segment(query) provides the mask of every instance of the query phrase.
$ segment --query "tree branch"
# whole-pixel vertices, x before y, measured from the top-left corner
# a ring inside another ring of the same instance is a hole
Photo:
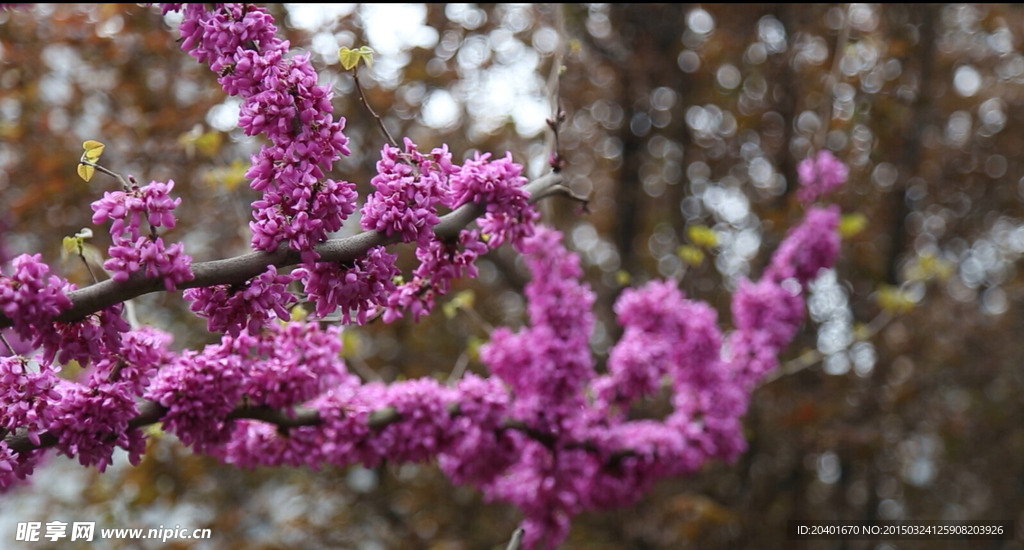
[[[241,284],[262,273],[271,265],[279,268],[300,264],[299,252],[283,244],[273,252],[253,252],[229,258],[195,263],[191,266],[195,278],[178,285],[179,289],[205,287],[222,284]],[[138,271],[122,283],[110,279],[67,293],[73,305],[56,317],[56,321],[73,322],[118,303],[146,294],[163,290],[165,285],[160,278],[147,278]],[[314,249],[324,262],[352,262],[374,247],[397,243],[401,239],[397,234],[390,237],[376,231],[366,231],[348,237],[333,239],[315,245]],[[482,204],[468,203],[441,217],[434,229],[435,234],[442,239],[454,238],[463,229],[484,213],[486,206]],[[529,182],[524,188],[530,195],[531,204],[551,194],[550,190],[561,185],[564,177],[554,172]],[[13,326],[12,320],[0,313],[0,329]]]

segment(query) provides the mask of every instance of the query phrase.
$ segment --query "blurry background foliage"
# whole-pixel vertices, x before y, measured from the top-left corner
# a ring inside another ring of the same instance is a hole
[[[689,296],[710,302],[727,328],[729,293],[743,276],[758,276],[765,260],[801,212],[794,196],[797,163],[817,148],[829,148],[851,166],[850,182],[834,196],[845,212],[843,260],[812,289],[809,317],[780,374],[757,390],[747,420],[750,450],[734,464],[710,464],[697,476],[663,483],[635,507],[578,518],[565,549],[777,548],[788,520],[1011,519],[1024,526],[1024,400],[1020,257],[1024,252],[1024,54],[1024,8],[1017,4],[744,4],[504,4],[270,5],[296,51],[309,51],[324,81],[336,87],[335,111],[347,117],[352,153],[333,173],[366,189],[384,140],[337,60],[338,47],[374,49],[373,67],[359,69],[368,100],[394,136],[410,136],[424,151],[446,142],[454,153],[512,151],[534,176],[543,172],[550,139],[544,121],[553,114],[547,80],[558,54],[565,63],[556,97],[567,116],[558,139],[571,189],[590,198],[588,213],[566,199],[545,202],[545,221],[564,231],[569,245],[581,254],[600,303],[593,347],[600,363],[618,336],[610,306],[624,286],[675,275]],[[237,99],[226,99],[213,74],[177,48],[174,17],[127,4],[40,5],[0,13],[0,198],[3,258],[37,250],[80,286],[90,279],[75,255],[61,260],[62,239],[90,226],[90,203],[116,184],[100,173],[86,185],[75,174],[84,139],[106,143],[102,164],[143,181],[174,179],[183,202],[173,234],[198,261],[240,253],[247,248],[249,204],[255,196],[241,176],[259,143],[236,130]],[[159,548],[484,549],[502,547],[519,520],[512,507],[483,503],[473,490],[452,487],[431,464],[312,472],[285,468],[243,472],[194,455],[154,429],[150,452],[139,468],[116,466],[104,476],[57,458],[26,489],[0,497],[0,533],[10,542],[17,520],[96,520],[99,527],[209,526],[216,538],[208,544],[169,542]],[[369,325],[346,332],[346,358],[363,377],[448,376],[456,368],[481,369],[474,353],[490,325],[518,325],[523,321],[523,265],[507,250],[484,259],[479,280],[463,282],[424,324]],[[174,293],[137,298],[139,319],[174,332],[177,346],[193,347],[213,340]],[[106,228],[98,228],[89,242],[105,250]],[[136,548],[140,541],[108,541],[106,548]],[[904,542],[886,547],[927,548],[928,542]],[[800,547],[833,548],[835,543],[817,542]]]

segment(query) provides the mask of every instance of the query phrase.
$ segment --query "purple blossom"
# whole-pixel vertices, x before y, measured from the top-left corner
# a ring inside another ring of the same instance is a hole
[[[772,347],[777,352],[791,341],[803,320],[805,306],[800,287],[795,285],[780,284],[770,279],[763,279],[756,284],[743,280],[732,297],[732,315],[736,330],[746,332],[763,332],[767,337],[765,344]]]
[[[534,277],[524,290],[529,303],[528,312],[531,324],[535,326],[546,326],[555,330],[557,336],[575,344],[583,344],[589,341],[594,322],[592,308],[595,296],[588,286],[579,280],[583,275],[578,256],[567,251],[561,243],[561,233],[548,228],[538,228],[534,235],[524,241],[523,247],[526,263]]]
[[[518,448],[522,438],[514,437],[509,430],[502,429],[504,420],[508,413],[511,396],[505,386],[496,378],[483,378],[470,373],[463,377],[456,386],[458,413],[452,418],[450,437],[452,441],[438,457],[439,466],[454,483],[482,485],[490,483],[510,466],[519,454]]]
[[[797,192],[797,198],[801,203],[809,204],[818,198],[839,187],[847,180],[849,171],[848,167],[828,150],[821,150],[815,155],[807,158],[800,162],[797,168],[800,188]]]
[[[58,437],[57,450],[69,457],[76,457],[83,466],[95,465],[102,473],[111,462],[115,446],[129,451],[129,461],[136,466],[145,450],[144,435],[136,428],[129,428],[129,421],[138,414],[135,398],[131,391],[131,385],[122,383],[104,383],[93,386],[62,380],[57,389],[61,398],[52,404],[53,417],[46,430]]]
[[[52,423],[54,411],[48,406],[62,397],[56,388],[60,380],[51,368],[40,368],[34,373],[25,360],[17,357],[0,357],[0,433],[11,432],[17,429],[25,429],[28,437],[33,444],[39,445],[39,436]]]
[[[12,322],[15,333],[24,340],[32,341],[35,347],[50,329],[53,318],[72,305],[64,292],[67,282],[55,275],[51,275],[49,268],[42,260],[41,254],[29,255],[23,254],[16,257],[12,262],[13,271],[10,276],[0,275],[0,311]]]
[[[325,174],[340,156],[349,154],[343,118],[334,121],[331,88],[317,84],[318,77],[307,54],[285,57],[290,43],[277,37],[273,19],[263,8],[250,4],[224,4],[211,11],[199,4],[163,5],[163,12],[182,10],[184,17],[180,27],[183,48],[199,61],[208,64],[227,93],[243,98],[238,125],[249,135],[265,134],[269,141],[252,159],[252,165],[246,174],[252,188],[262,192],[262,197],[253,202],[252,245],[257,250],[273,251],[283,242],[301,253],[304,262],[311,263],[318,257],[312,247],[338,229],[355,208],[355,184],[326,179]]]
[[[170,364],[174,358],[174,353],[170,352],[171,335],[156,329],[147,327],[125,333],[121,340],[121,346],[114,352],[96,362],[95,366],[86,371],[90,386],[98,386],[104,383],[115,383],[125,386],[125,391],[134,396],[141,396],[159,370]]]
[[[43,362],[51,363],[56,359],[60,364],[65,364],[73,360],[86,367],[93,361],[115,353],[121,348],[122,334],[130,330],[130,325],[121,317],[124,304],[116,304],[88,316],[81,320],[73,322],[56,322],[52,324],[53,331],[43,335],[41,341],[44,348]]]
[[[370,466],[384,459],[402,461],[423,462],[433,457],[448,444],[452,422],[448,404],[452,402],[455,396],[452,390],[431,379],[423,378],[391,383],[384,390],[379,400],[374,400],[378,408],[392,408],[400,420],[389,424],[375,432],[368,442],[372,454],[369,458]]]
[[[414,271],[412,280],[400,285],[389,295],[383,317],[384,322],[389,323],[403,316],[405,311],[412,311],[414,321],[433,310],[436,296],[446,294],[450,289],[451,281],[463,276],[475,277],[477,273],[475,262],[478,257],[487,252],[487,247],[479,238],[479,234],[474,230],[462,230],[457,241],[443,241],[435,237],[417,246],[416,257],[420,262]]]
[[[396,256],[387,252],[384,247],[373,247],[366,255],[347,266],[323,262],[296,270],[296,276],[303,281],[304,289],[310,300],[314,302],[316,315],[322,318],[340,308],[343,322],[348,325],[353,319],[360,324],[365,323],[368,316],[387,303],[388,297],[397,289],[393,279],[400,273],[395,265]]]
[[[290,319],[289,309],[296,300],[286,286],[295,278],[291,274],[278,274],[276,267],[271,264],[265,272],[238,286],[230,285],[217,285],[184,290],[183,298],[191,301],[190,310],[207,319],[207,327],[210,332],[224,332],[236,337],[243,329],[255,334],[274,317],[286,321]]]
[[[539,212],[529,203],[529,194],[523,187],[527,181],[522,175],[522,166],[513,161],[510,152],[503,158],[490,161],[490,154],[477,154],[474,158],[465,162],[459,171],[451,177],[451,187],[454,198],[453,203],[456,207],[469,202],[486,204],[485,215],[477,222],[490,248],[497,248],[507,241],[519,249],[523,239],[532,235],[534,224],[539,218]]]
[[[404,242],[415,242],[423,244],[432,238],[432,229],[439,221],[437,206],[450,204],[448,179],[457,171],[450,161],[450,154],[445,150],[436,150],[430,155],[421,154],[412,140],[405,138],[404,151],[386,144],[382,149],[381,158],[377,163],[377,175],[370,181],[376,191],[368,196],[362,210],[361,226],[367,230],[375,230],[387,235],[400,234]]]
[[[790,230],[785,238],[773,255],[764,277],[779,282],[793,277],[800,285],[804,286],[816,277],[821,269],[831,267],[838,257],[840,246],[840,237],[838,231],[840,212],[838,206],[833,205],[828,207],[813,207],[807,210],[803,221],[796,227]]]
[[[314,398],[331,387],[355,382],[354,377],[348,373],[340,356],[342,344],[341,331],[337,327],[321,330],[314,324],[294,322],[270,326],[256,336],[251,333],[243,333],[234,338],[225,338],[223,344],[230,353],[241,358],[245,374],[242,391],[249,406],[267,406],[274,409],[291,408]]]
[[[162,419],[164,429],[176,435],[184,444],[193,446],[200,451],[212,445],[223,443],[231,434],[231,422],[227,417],[242,397],[244,369],[238,355],[225,352],[224,345],[206,346],[202,353],[186,350],[169,365],[158,372],[144,396],[167,409]]]
[[[595,295],[579,279],[582,275],[578,256],[567,251],[559,242],[560,234],[553,230],[538,227],[536,234],[524,240],[525,259],[534,276],[525,290],[528,301],[530,324],[516,333],[504,327],[491,332],[491,340],[480,349],[481,361],[496,375],[509,384],[515,397],[512,416],[525,422],[532,428],[544,432],[561,433],[580,421],[580,410],[585,404],[583,389],[595,375],[589,340],[594,321],[591,309]]]
[[[45,450],[39,449],[16,453],[8,447],[6,442],[0,439],[0,493],[11,488],[20,481],[26,480],[33,472],[35,467],[41,460]]]
[[[146,278],[161,278],[167,290],[172,291],[181,283],[192,279],[191,258],[185,254],[183,244],[177,243],[168,246],[155,234],[158,228],[173,228],[176,222],[172,212],[180,203],[181,198],[171,199],[170,194],[174,186],[174,181],[153,182],[143,187],[134,186],[128,191],[107,192],[102,199],[92,203],[94,224],[111,221],[112,244],[108,251],[110,257],[103,266],[112,273],[112,280],[125,281],[134,273],[144,270]],[[149,233],[143,233],[141,225],[144,218],[149,225]]]
[[[381,246],[347,265],[317,264],[313,246],[338,229],[355,207],[354,185],[324,178],[339,154],[348,154],[342,121],[332,120],[329,89],[320,85],[306,55],[287,58],[288,43],[277,38],[272,17],[252,5],[221,4],[208,13],[202,5],[172,5],[163,10],[184,10],[183,47],[217,73],[225,90],[242,98],[240,125],[246,133],[268,138],[247,175],[262,196],[253,204],[253,247],[270,251],[287,242],[307,264],[288,276],[271,268],[244,285],[187,291],[195,309],[226,334],[218,344],[176,355],[168,351],[169,337],[156,331],[126,331],[117,309],[57,329],[60,340],[44,341],[43,366],[34,374],[21,357],[0,359],[0,430],[24,430],[37,439],[44,430],[58,438],[58,450],[103,470],[118,446],[137,460],[144,442],[140,431],[128,428],[140,393],[164,407],[163,427],[197,449],[238,465],[283,464],[295,466],[437,460],[453,481],[477,485],[487,498],[509,501],[522,509],[529,547],[557,545],[566,536],[572,517],[582,511],[631,503],[661,477],[694,472],[709,459],[733,460],[745,447],[741,423],[755,379],[776,365],[778,354],[796,334],[805,312],[801,288],[836,260],[838,209],[809,208],[804,222],[788,234],[759,282],[742,282],[732,302],[733,331],[723,339],[712,307],[686,298],[672,281],[656,281],[622,294],[614,309],[624,334],[608,353],[607,372],[598,376],[591,348],[594,294],[584,282],[579,257],[564,248],[559,232],[534,226],[537,217],[522,186],[522,169],[507,156],[493,161],[485,154],[456,167],[445,147],[422,155],[408,139],[403,150],[385,147],[362,218],[363,227],[415,243],[417,264],[408,283],[397,283],[396,258]],[[533,277],[526,289],[528,321],[521,329],[497,328],[479,355],[494,377],[467,375],[452,388],[430,379],[362,384],[344,368],[339,329],[321,329],[317,324],[269,322],[272,315],[285,319],[292,297],[285,286],[299,278],[321,317],[341,308],[344,322],[361,321],[384,307],[384,320],[427,313],[456,277],[475,275],[475,259],[507,241],[521,251]],[[94,205],[96,223],[112,222],[111,268],[120,279],[139,271],[163,279],[169,290],[192,275],[179,245],[165,246],[154,230],[174,226],[172,182],[107,194]],[[39,339],[66,304],[66,285],[35,258],[15,260],[15,276],[0,278],[0,307],[19,334]],[[488,205],[477,229],[462,231],[456,240],[442,240],[434,234],[440,210],[470,202]],[[841,164],[820,154],[800,193],[812,199],[834,186]],[[235,416],[256,408],[297,414],[301,406],[316,412],[318,422],[289,428]],[[0,488],[29,473],[39,453],[14,454],[0,440]],[[631,405],[670,383],[672,411],[662,418],[631,419]],[[47,360],[89,360],[84,384],[58,379]]]

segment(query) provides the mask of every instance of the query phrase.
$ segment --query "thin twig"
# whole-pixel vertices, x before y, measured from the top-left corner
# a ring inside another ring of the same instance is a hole
[[[362,103],[367,110],[376,121],[384,136],[393,147],[400,148],[396,140],[395,140],[387,129],[382,119],[369,104],[357,74],[358,68],[353,69],[352,74],[359,97]]]
[[[488,336],[494,331],[494,327],[488,322],[471,306],[459,307],[459,310],[463,311],[468,316],[480,327],[481,327]]]
[[[521,550],[522,546],[522,538],[525,532],[523,528],[519,527],[514,531],[512,536],[505,550]]]
[[[812,349],[795,358],[788,361],[773,371],[765,375],[758,384],[758,386],[766,385],[783,377],[792,375],[818,364],[826,356],[817,349]],[[880,313],[866,325],[855,333],[856,342],[868,341],[872,338],[893,320],[893,314],[887,310]]]
[[[361,378],[365,381],[383,381],[382,377],[375,371],[360,357],[350,357],[345,360],[347,365]]]
[[[2,341],[12,357],[19,355],[5,337],[1,331],[0,334],[0,341]]]
[[[460,379],[467,369],[469,362],[469,356],[464,350],[458,358],[447,380],[447,385],[452,386]]]
[[[92,161],[81,160],[79,164],[90,166],[103,173],[116,179],[121,185],[124,191],[130,190],[130,186],[127,180],[122,176]]]
[[[833,63],[826,80],[825,99],[823,106],[822,121],[816,140],[815,147],[818,151],[825,147],[826,138],[831,122],[834,99],[834,90],[839,78],[841,61],[845,54],[846,43],[849,42],[851,10],[848,4],[843,22],[843,25],[837,38]]]
[[[85,258],[83,246],[79,245],[78,248],[78,255],[91,277],[94,284],[99,281],[87,259]]]
[[[546,139],[546,150],[550,154],[559,155],[558,127],[564,116],[560,104],[560,79],[563,67],[565,51],[565,37],[564,7],[559,4],[548,4],[550,8],[554,10],[554,25],[559,38],[558,43],[554,50],[552,62],[546,83],[549,98],[551,113],[551,118],[548,122],[553,131]]]

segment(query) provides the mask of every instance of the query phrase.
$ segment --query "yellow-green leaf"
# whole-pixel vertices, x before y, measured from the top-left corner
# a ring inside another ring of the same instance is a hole
[[[62,256],[66,256],[68,254],[73,254],[77,252],[78,248],[78,240],[71,236],[65,236],[63,239],[63,251]]]
[[[84,154],[83,152],[83,159],[93,162],[96,162],[102,154],[105,147],[103,143],[93,140],[88,140],[83,143]]]
[[[95,168],[92,166],[84,164],[79,164],[77,170],[78,175],[86,182],[89,182],[93,176],[95,172]]]
[[[695,246],[687,245],[681,245],[677,251],[677,255],[687,264],[696,267],[702,265],[705,255],[703,251]]]
[[[713,229],[703,225],[692,225],[687,228],[687,234],[688,238],[693,245],[702,248],[711,248],[718,245],[717,235]]]
[[[208,184],[215,187],[221,187],[228,191],[232,191],[240,185],[245,179],[245,175],[250,165],[239,159],[235,159],[229,166],[210,169],[204,176],[204,181]]]
[[[947,260],[940,258],[933,254],[922,254],[917,256],[907,269],[906,274],[907,279],[913,281],[925,281],[936,279],[945,282],[954,273],[954,264]]]
[[[470,359],[474,361],[478,360],[480,348],[487,343],[487,340],[478,336],[472,335],[467,340],[467,352]]]
[[[616,283],[620,286],[625,286],[629,284],[631,280],[631,276],[628,271],[624,270],[618,270],[615,274]]]
[[[219,152],[222,145],[224,136],[221,132],[213,131],[202,132],[202,125],[197,125],[193,130],[184,133],[179,136],[178,141],[185,149],[189,156],[193,156],[196,150],[203,155],[209,157],[216,155]]]
[[[472,309],[475,302],[475,294],[473,290],[467,289],[459,292],[454,295],[451,300],[442,305],[442,309],[445,316],[451,320],[459,310],[468,309]]]
[[[296,305],[291,308],[290,312],[290,316],[291,320],[296,321],[304,321],[308,316],[308,312],[302,305]]]
[[[868,221],[866,216],[859,212],[843,215],[840,220],[839,229],[840,236],[845,240],[858,234],[866,228]]]
[[[84,151],[80,159],[80,163],[77,169],[77,173],[84,181],[89,182],[93,176],[95,172],[94,164],[98,161],[105,147],[103,143],[93,140],[88,140],[82,143]]]
[[[360,62],[365,63],[368,68],[372,67],[373,57],[373,50],[367,46],[363,46],[357,49],[352,49],[345,47],[339,49],[338,55],[339,61],[345,70],[352,70],[357,67]]]
[[[887,285],[883,285],[876,294],[876,298],[880,306],[885,310],[894,313],[906,313],[912,310],[915,306],[915,302],[904,290]]]
[[[342,355],[349,357],[357,357],[360,355],[361,343],[358,333],[352,330],[346,330],[341,333],[342,345]]]
[[[475,301],[475,294],[473,290],[467,289],[468,290],[463,290],[455,294],[451,301],[461,308],[473,308]]]
[[[85,241],[93,236],[92,230],[88,228],[84,228],[72,236],[65,236],[62,241],[62,257],[65,257],[70,254],[78,255],[83,254],[85,243]]]

